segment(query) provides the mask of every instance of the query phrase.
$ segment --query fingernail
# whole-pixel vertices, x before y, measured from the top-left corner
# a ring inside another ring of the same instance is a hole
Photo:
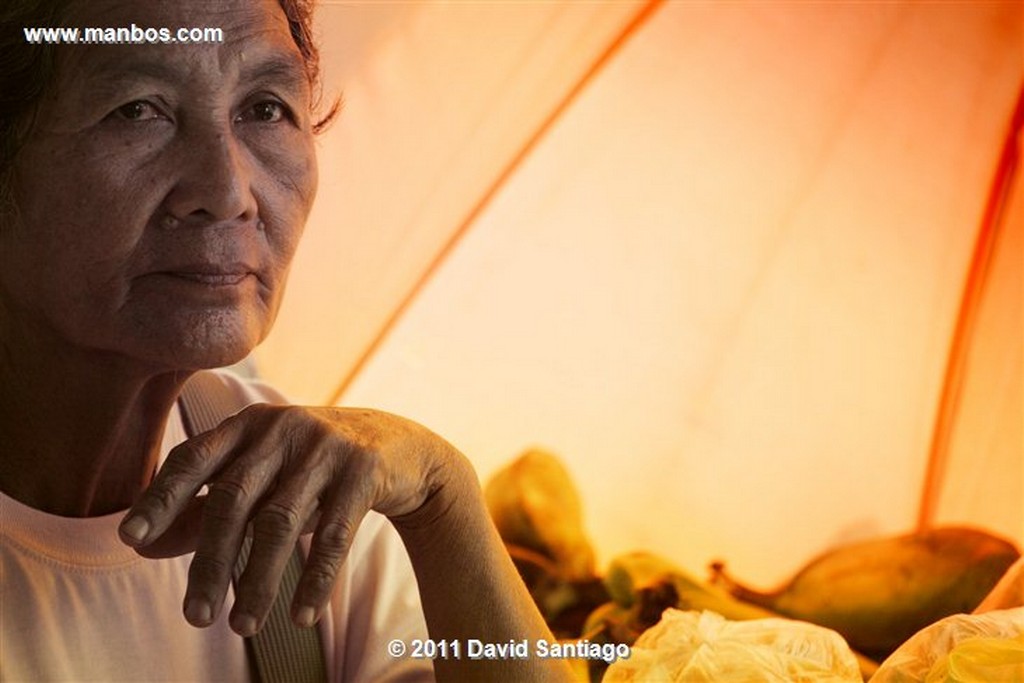
[[[255,634],[258,629],[258,623],[256,619],[250,615],[244,614],[232,614],[230,620],[233,630],[240,635],[244,637],[249,637]]]
[[[148,534],[150,526],[147,520],[140,516],[131,516],[122,522],[119,530],[122,537],[126,540],[133,544],[139,544],[143,542]]]
[[[295,617],[295,621],[298,626],[306,628],[313,626],[316,619],[316,611],[311,607],[305,606],[299,608],[296,612]]]
[[[190,598],[186,603],[184,611],[188,621],[194,625],[201,626],[208,625],[212,620],[212,612],[210,604],[205,600],[197,598]]]

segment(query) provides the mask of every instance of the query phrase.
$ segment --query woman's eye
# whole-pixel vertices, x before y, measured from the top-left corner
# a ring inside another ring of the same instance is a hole
[[[249,120],[261,123],[276,123],[284,120],[287,116],[287,109],[282,103],[275,101],[269,100],[255,103],[240,117],[244,120]]]
[[[116,114],[123,119],[130,121],[144,121],[157,119],[162,117],[161,112],[154,106],[146,101],[138,100],[126,104],[120,107],[116,110]]]

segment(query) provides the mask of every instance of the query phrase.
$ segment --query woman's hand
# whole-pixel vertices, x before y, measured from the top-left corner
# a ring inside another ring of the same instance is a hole
[[[292,617],[298,625],[312,625],[328,600],[359,523],[371,509],[414,529],[439,518],[458,496],[458,488],[475,486],[475,475],[465,458],[441,438],[414,422],[386,413],[360,409],[296,407],[253,404],[217,427],[174,448],[152,483],[129,512],[120,529],[123,540],[148,557],[166,557],[196,551],[190,569],[185,601],[185,617],[196,626],[210,625],[221,610],[241,544],[251,524],[253,543],[248,563],[240,579],[229,623],[241,635],[250,635],[260,628],[275,598],[279,581],[300,533],[312,531],[311,549],[292,604]],[[209,486],[207,495],[198,495],[203,486]]]

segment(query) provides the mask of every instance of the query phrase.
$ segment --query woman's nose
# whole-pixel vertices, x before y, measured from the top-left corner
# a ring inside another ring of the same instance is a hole
[[[177,179],[165,201],[165,209],[180,221],[225,222],[246,222],[256,219],[257,205],[252,186],[253,172],[250,159],[245,150],[229,131],[217,130],[189,136],[182,139],[175,156],[175,168],[171,169]]]

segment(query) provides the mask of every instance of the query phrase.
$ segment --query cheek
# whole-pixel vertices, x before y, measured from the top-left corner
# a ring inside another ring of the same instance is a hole
[[[88,154],[76,147],[60,150],[56,144],[38,144],[25,149],[16,168],[14,189],[19,208],[19,221],[5,238],[4,251],[5,270],[9,267],[18,271],[5,286],[19,291],[23,305],[44,311],[46,315],[72,325],[77,318],[97,318],[116,310],[123,304],[128,292],[128,276],[143,226],[145,200],[139,194],[140,181],[131,186],[129,173],[109,154]]]
[[[80,266],[89,271],[104,271],[110,265],[121,262],[131,254],[143,231],[147,205],[143,190],[147,185],[123,158],[109,152],[101,153],[75,145],[66,150],[55,145],[41,145],[29,154],[17,176],[16,190],[21,213],[22,227],[28,238],[50,246],[46,261],[51,268]]]
[[[266,190],[258,190],[261,216],[266,226],[268,239],[276,264],[280,270],[286,271],[296,250],[316,194],[318,178],[318,172],[312,140],[303,138],[302,144],[293,145],[288,152],[266,155],[262,160],[261,184]]]

